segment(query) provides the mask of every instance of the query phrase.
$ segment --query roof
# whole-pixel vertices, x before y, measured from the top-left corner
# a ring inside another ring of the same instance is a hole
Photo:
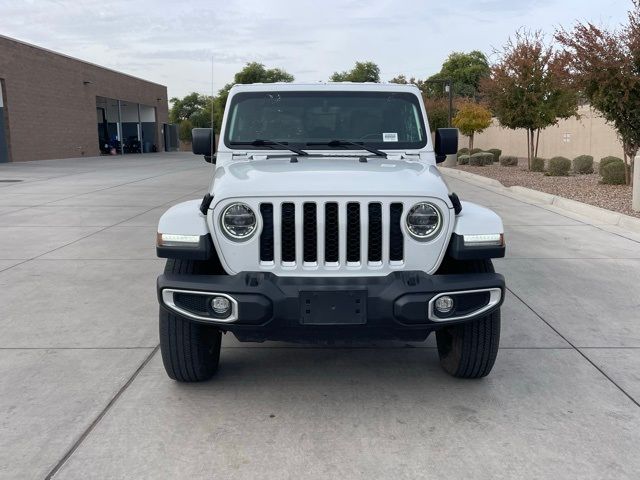
[[[161,84],[125,73],[87,61],[51,50],[23,41],[0,34],[0,40],[5,40],[23,45],[32,48],[57,56],[75,61],[94,67],[138,80],[167,88],[166,86]]]
[[[419,92],[418,86],[411,84],[384,83],[364,82],[366,83],[347,82],[325,82],[303,83],[276,82],[276,83],[235,84],[231,90],[235,93],[245,91],[271,91],[275,90],[286,91],[324,91],[328,90],[337,91],[396,91]]]

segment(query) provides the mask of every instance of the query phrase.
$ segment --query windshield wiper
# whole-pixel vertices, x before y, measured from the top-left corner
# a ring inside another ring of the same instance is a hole
[[[300,156],[307,156],[308,153],[300,149],[290,146],[289,146],[287,142],[279,142],[271,140],[256,139],[251,142],[246,142],[234,141],[230,142],[230,145],[240,145],[263,146],[270,146],[268,147],[278,146],[295,153]]]
[[[315,146],[326,145],[330,147],[351,146],[356,146],[360,148],[376,155],[376,156],[387,157],[386,153],[380,150],[365,145],[364,142],[356,142],[344,140],[336,140],[338,139],[327,142],[310,142],[305,145],[310,146]]]

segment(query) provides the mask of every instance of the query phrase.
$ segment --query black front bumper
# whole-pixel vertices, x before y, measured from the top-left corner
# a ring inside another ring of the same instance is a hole
[[[460,275],[428,275],[422,272],[396,272],[380,277],[283,277],[268,273],[245,272],[230,276],[163,274],[158,279],[158,296],[162,308],[193,321],[218,325],[222,330],[233,332],[241,341],[284,340],[321,341],[333,339],[371,339],[392,338],[406,340],[424,340],[430,332],[442,326],[469,321],[488,314],[500,307],[504,296],[504,279],[501,274],[487,273]],[[233,300],[233,321],[217,317],[209,305],[214,294],[225,294]],[[452,293],[456,310],[448,315],[439,315],[430,304],[431,300],[443,293]]]

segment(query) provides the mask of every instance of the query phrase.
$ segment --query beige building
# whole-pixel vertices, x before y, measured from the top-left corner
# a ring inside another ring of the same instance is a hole
[[[596,161],[603,157],[612,155],[622,158],[623,154],[622,146],[615,131],[597,112],[587,106],[579,108],[579,118],[571,118],[567,120],[562,120],[555,126],[549,127],[541,132],[538,155],[543,158],[550,158],[556,156],[562,156],[572,159],[580,155],[592,155]],[[474,147],[483,149],[498,148],[502,150],[504,155],[527,156],[526,130],[511,130],[502,128],[494,118],[494,124],[484,132],[475,136]],[[460,137],[460,147],[468,147],[468,137]]]

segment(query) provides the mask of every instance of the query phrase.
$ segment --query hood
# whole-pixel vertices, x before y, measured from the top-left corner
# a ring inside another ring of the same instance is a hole
[[[216,167],[214,186],[215,201],[240,197],[261,197],[342,196],[427,196],[440,198],[448,202],[448,189],[436,167],[420,161],[394,160],[367,157],[367,162],[360,162],[359,157],[298,157],[298,161],[292,163],[289,157],[283,157],[254,160],[236,160]]]

